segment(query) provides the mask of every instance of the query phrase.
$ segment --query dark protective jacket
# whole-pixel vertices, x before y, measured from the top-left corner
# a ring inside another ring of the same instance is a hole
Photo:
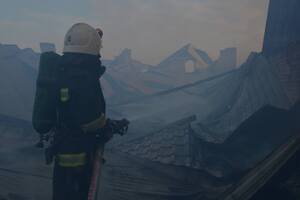
[[[105,116],[105,102],[99,79],[104,73],[105,69],[101,64],[99,57],[85,54],[67,53],[62,56],[60,66],[60,70],[58,80],[58,85],[59,95],[57,108],[58,114],[57,133],[56,135],[54,149],[58,159],[63,154],[89,153],[94,150],[95,140],[95,134],[98,134],[102,132],[101,136],[103,136],[102,126],[101,121],[106,121]],[[63,164],[63,159],[59,159],[62,166]]]
[[[68,88],[68,95],[67,108],[64,112],[63,110],[61,115],[68,114],[60,120],[66,123],[71,127],[77,128],[78,125],[83,125],[98,119],[101,115],[105,115],[105,102],[99,79],[104,73],[105,69],[101,64],[99,57],[90,55],[70,53],[67,53],[62,56],[61,61],[61,69],[62,71],[60,79],[62,81],[60,84],[62,90],[64,87]]]
[[[52,52],[42,53],[40,58],[39,75],[38,75],[35,99],[32,120],[33,126],[38,133],[43,134],[48,132],[57,125],[58,119],[58,110],[62,115],[60,119],[70,127],[74,128],[78,128],[81,124],[85,124],[95,120],[105,113],[105,102],[99,80],[99,79],[106,69],[101,64],[99,56],[86,55],[86,54],[67,53],[62,56]]]

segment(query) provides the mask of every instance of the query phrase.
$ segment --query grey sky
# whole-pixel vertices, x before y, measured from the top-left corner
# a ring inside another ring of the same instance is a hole
[[[1,0],[0,17],[0,43],[15,43],[22,47],[31,47],[37,50],[40,41],[54,42],[61,51],[64,34],[71,25],[76,22],[86,22],[94,26],[101,26],[104,30],[104,48],[102,54],[107,58],[111,58],[120,53],[123,48],[132,48],[134,58],[150,64],[156,64],[171,53],[188,43],[192,43],[196,47],[207,51],[213,58],[217,57],[220,49],[234,46],[238,47],[240,60],[244,59],[251,51],[260,51],[261,49],[267,13],[268,0],[143,0],[54,0],[50,1],[44,0]]]

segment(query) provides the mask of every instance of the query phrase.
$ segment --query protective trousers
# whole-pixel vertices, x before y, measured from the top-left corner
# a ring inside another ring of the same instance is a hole
[[[57,160],[55,163],[53,177],[53,200],[87,200],[88,196],[89,187],[90,185],[93,168],[93,164],[91,161],[87,162],[84,166],[76,167],[64,167],[60,165],[59,164]]]

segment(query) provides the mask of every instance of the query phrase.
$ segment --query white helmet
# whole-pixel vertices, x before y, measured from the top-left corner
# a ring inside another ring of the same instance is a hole
[[[102,33],[101,29],[96,29],[89,25],[84,23],[76,23],[70,28],[65,36],[64,43],[64,47],[63,52],[66,53],[78,53],[94,55],[98,55],[100,54],[100,50],[102,47],[102,37],[103,31]],[[101,30],[101,35],[100,33]]]

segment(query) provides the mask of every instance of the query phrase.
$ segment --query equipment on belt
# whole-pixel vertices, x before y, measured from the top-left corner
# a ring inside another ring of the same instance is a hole
[[[42,135],[42,136],[36,145],[37,148],[43,148],[46,146],[45,150],[45,154],[46,162],[47,165],[52,164],[53,160],[54,157],[57,151],[57,146],[65,140],[72,140],[72,138],[66,138],[69,136],[66,134],[62,134],[55,131],[51,131],[51,132]],[[129,124],[130,122],[129,121],[125,119],[119,120],[115,120],[107,119],[107,126],[103,127],[102,131],[95,135],[97,139],[95,139],[101,143],[95,145],[98,145],[105,144],[107,140],[111,139],[112,136],[116,134],[123,136],[127,133]],[[57,154],[58,156],[58,161],[62,163],[63,163],[62,166],[69,167],[74,167],[80,164],[77,163],[82,161],[86,159],[82,157],[86,157],[85,156],[83,152],[78,152],[80,153],[69,153]],[[90,134],[87,132],[83,134]],[[66,164],[67,161],[71,163]]]

